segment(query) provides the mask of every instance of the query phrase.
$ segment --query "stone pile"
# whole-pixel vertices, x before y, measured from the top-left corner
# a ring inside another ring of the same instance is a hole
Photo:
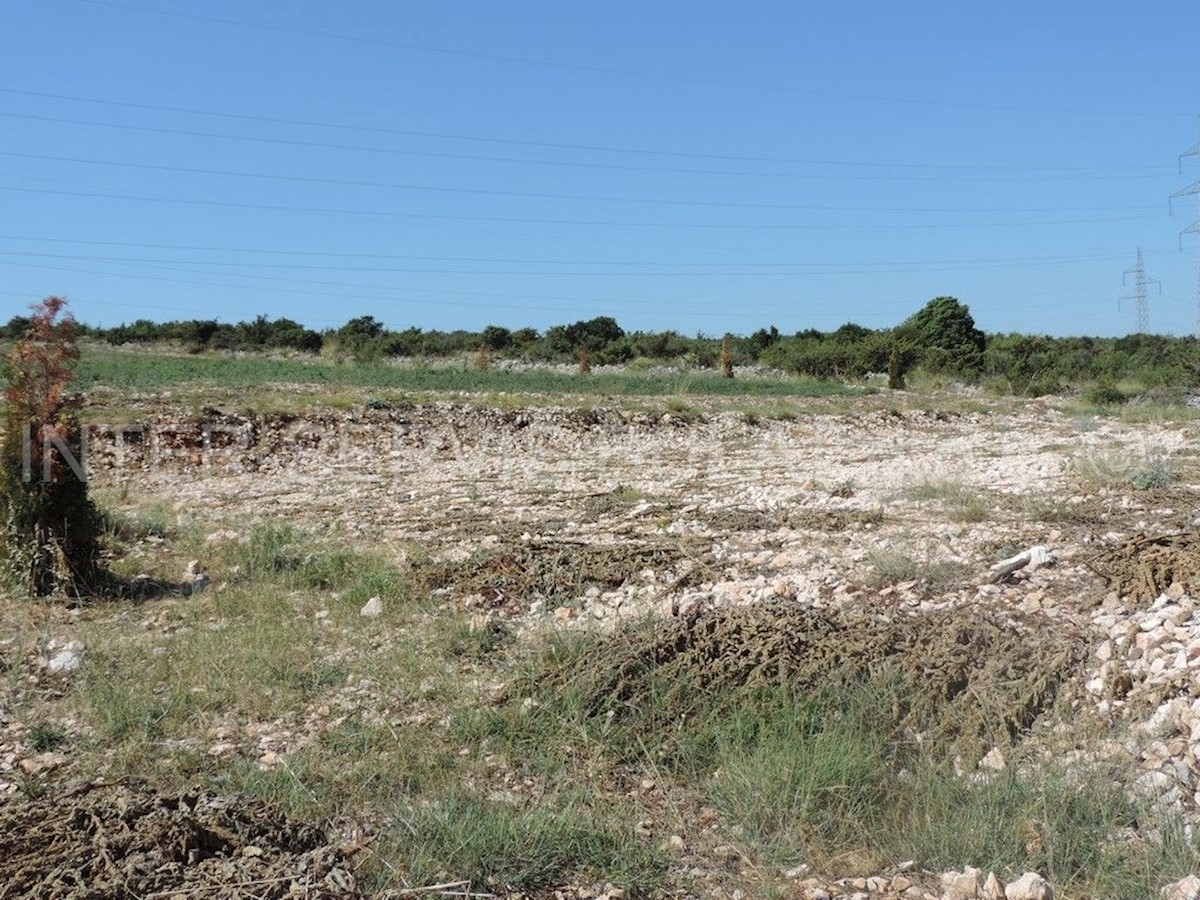
[[[1135,724],[1125,748],[1138,760],[1139,770],[1130,780],[1133,793],[1162,812],[1182,812],[1192,824],[1200,821],[1200,764],[1196,748],[1200,746],[1200,609],[1191,597],[1174,585],[1145,609],[1132,608],[1118,596],[1110,595],[1091,620],[1100,637],[1085,687],[1098,713]]]

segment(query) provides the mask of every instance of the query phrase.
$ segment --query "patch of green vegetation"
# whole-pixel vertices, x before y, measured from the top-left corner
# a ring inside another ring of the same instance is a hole
[[[303,358],[283,359],[264,356],[174,355],[162,351],[132,353],[89,345],[81,358],[75,384],[84,391],[99,385],[133,393],[185,388],[192,391],[214,388],[254,389],[277,384],[318,385],[326,389],[400,390],[420,393],[435,392],[506,393],[618,396],[727,396],[806,397],[857,396],[866,391],[831,381],[789,377],[724,379],[717,372],[696,372],[681,376],[632,371],[593,372],[586,377],[554,370],[526,370],[520,371],[388,364],[384,362],[343,362]]]
[[[564,767],[633,767],[652,772],[658,782],[685,785],[719,813],[743,860],[772,869],[806,863],[817,869],[838,870],[851,858],[864,859],[862,875],[910,858],[929,872],[974,865],[1010,878],[1029,870],[1039,871],[1069,895],[1135,898],[1191,871],[1199,844],[1182,832],[1182,822],[1168,815],[1160,839],[1128,842],[1120,835],[1145,817],[1100,763],[1087,770],[1036,763],[1011,746],[1004,771],[982,770],[970,778],[958,772],[945,747],[904,729],[902,719],[914,704],[916,685],[887,668],[846,678],[833,671],[812,690],[709,683],[705,689],[686,691],[690,708],[684,716],[677,710],[678,691],[657,679],[650,660],[645,670],[627,673],[637,692],[636,702],[602,709],[588,701],[587,676],[560,678],[561,673],[584,673],[604,648],[595,637],[552,636],[528,656],[516,690],[502,706],[458,716],[456,735],[500,750],[535,774],[561,772]]]
[[[69,733],[62,727],[54,723],[41,722],[31,726],[25,736],[25,741],[33,752],[40,753],[56,750],[68,743],[70,738]]]
[[[1152,490],[1167,487],[1175,480],[1174,468],[1168,455],[1162,450],[1152,449],[1137,455],[1122,451],[1103,452],[1095,451],[1079,454],[1070,461],[1071,471],[1084,486],[1094,488],[1129,486],[1137,490]]]
[[[1117,406],[1125,403],[1130,398],[1116,386],[1108,383],[1100,383],[1088,389],[1083,396],[1084,402],[1098,406]]]
[[[905,489],[902,493],[906,499],[921,501],[938,501],[945,505],[953,521],[968,523],[977,523],[983,521],[988,517],[991,507],[985,495],[979,490],[960,481],[944,479],[922,481]]]
[[[909,550],[897,549],[877,549],[868,554],[869,573],[868,582],[871,587],[880,588],[902,583],[913,582],[934,593],[953,587],[965,577],[967,570],[963,564],[948,560],[924,559]]]
[[[230,544],[218,551],[212,566],[235,570],[241,578],[257,582],[280,583],[292,589],[322,591],[336,604],[348,610],[355,610],[373,596],[380,596],[386,605],[405,604],[414,597],[411,583],[402,571],[376,554],[353,551],[313,539],[286,523],[268,521],[255,526],[244,543]]]
[[[643,491],[637,488],[622,483],[613,488],[614,489],[604,496],[617,504],[633,505],[648,499],[648,495]]]
[[[1027,495],[1021,500],[1021,509],[1027,520],[1051,524],[1090,525],[1102,521],[1101,514],[1095,503],[1080,499]]]
[[[1162,453],[1150,453],[1130,474],[1129,479],[1132,486],[1138,490],[1151,490],[1164,488],[1171,484],[1175,479],[1174,469],[1168,457]]]
[[[504,621],[497,619],[480,624],[476,623],[463,623],[451,628],[446,637],[446,652],[452,656],[481,660],[492,656],[504,648],[511,645],[515,638],[513,631]]]
[[[460,789],[414,811],[402,831],[394,831],[393,839],[401,846],[410,883],[420,885],[463,880],[477,889],[508,891],[546,888],[562,884],[572,876],[605,880],[642,895],[651,894],[661,882],[666,868],[664,855],[635,832],[636,813],[621,802],[581,789],[555,791],[550,802],[527,804],[483,799],[472,792]]]
[[[687,402],[681,397],[676,396],[668,399],[665,404],[666,410],[675,417],[687,421],[694,421],[700,418],[700,412]]]

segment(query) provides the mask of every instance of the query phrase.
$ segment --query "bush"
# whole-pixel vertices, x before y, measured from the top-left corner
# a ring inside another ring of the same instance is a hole
[[[7,374],[7,420],[3,445],[0,449],[0,519],[4,527],[2,557],[5,571],[16,588],[33,597],[59,592],[75,594],[94,588],[99,580],[98,554],[103,522],[88,496],[81,433],[77,417],[78,398],[67,394],[79,356],[74,318],[63,314],[67,301],[51,296],[34,306],[30,326],[11,352]]]
[[[895,336],[901,342],[919,348],[919,363],[930,371],[958,375],[976,376],[983,370],[986,336],[976,326],[967,306],[952,297],[943,296],[935,298],[895,329]]]
[[[1087,391],[1084,396],[1084,400],[1088,403],[1100,406],[1120,405],[1126,402],[1128,398],[1125,394],[1113,385],[1109,384],[1098,384]]]

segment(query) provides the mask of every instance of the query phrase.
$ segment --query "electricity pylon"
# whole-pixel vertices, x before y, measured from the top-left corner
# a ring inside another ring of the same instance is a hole
[[[1156,279],[1148,278],[1145,273],[1141,248],[1137,250],[1136,264],[1124,272],[1122,278],[1123,285],[1128,283],[1128,278],[1132,274],[1134,288],[1131,293],[1125,295],[1120,299],[1133,299],[1135,303],[1136,333],[1143,334],[1149,334],[1149,314],[1147,285],[1156,284],[1161,295],[1161,283]]]
[[[1169,199],[1169,208],[1173,214],[1173,203],[1175,199],[1193,195],[1200,195],[1200,179],[1171,195]],[[1200,242],[1198,242],[1197,251],[1196,308],[1197,312],[1196,327],[1197,335],[1200,336]],[[1200,218],[1179,233],[1179,245],[1181,252],[1183,247],[1183,236],[1189,234],[1200,234]],[[1178,160],[1180,173],[1182,174],[1184,157],[1200,156],[1200,144],[1197,144],[1179,156]]]

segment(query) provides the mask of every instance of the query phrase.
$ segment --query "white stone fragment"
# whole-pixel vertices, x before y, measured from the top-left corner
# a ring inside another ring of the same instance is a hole
[[[1166,885],[1160,889],[1160,895],[1166,900],[1200,900],[1200,876],[1192,874],[1176,882]]]
[[[1005,887],[1005,900],[1053,900],[1054,894],[1050,885],[1037,873],[1027,872]]]
[[[977,900],[983,883],[981,870],[967,865],[962,871],[952,871],[944,872],[941,876],[941,883],[943,890],[942,900]]]
[[[49,660],[46,667],[49,672],[56,674],[72,674],[78,671],[82,665],[84,646],[81,642],[73,640],[69,642],[56,654]]]

